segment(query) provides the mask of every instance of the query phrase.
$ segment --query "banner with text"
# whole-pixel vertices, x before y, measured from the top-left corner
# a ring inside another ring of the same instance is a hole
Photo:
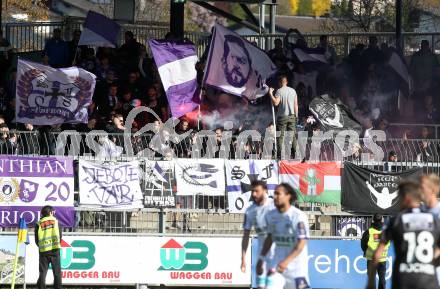
[[[74,223],[74,183],[73,162],[72,158],[64,157],[23,157],[0,155],[0,227],[18,227],[19,217],[24,217],[28,224],[33,224],[39,220],[41,208],[46,205],[50,205],[54,207],[56,216],[62,226],[72,227]]]
[[[145,207],[175,207],[176,180],[174,174],[174,162],[170,161],[151,161],[145,160],[145,180],[144,203]]]
[[[270,160],[225,160],[226,180],[227,186],[226,188],[229,206],[229,212],[236,213],[244,213],[246,209],[250,204],[251,198],[251,183],[256,180],[261,180],[267,183],[268,193],[271,197],[275,188],[278,183],[278,166],[276,161]]]
[[[178,195],[204,195],[211,196],[224,195],[225,191],[224,159],[177,159],[175,165],[175,173],[177,184]]]
[[[417,181],[423,172],[422,167],[416,167],[405,171],[395,172],[385,172],[362,167],[349,162],[344,162],[344,171],[342,179],[342,208],[347,211],[370,214],[378,213],[382,214],[391,215],[397,213],[400,209],[400,199],[398,193],[398,183],[404,180],[413,180]]]
[[[289,183],[292,187],[298,191],[298,200],[301,202],[309,202],[335,204],[340,204],[341,192],[341,173],[340,164],[333,162],[323,163],[303,163],[292,161],[279,161],[279,181]]]
[[[143,195],[140,185],[139,161],[111,163],[99,163],[80,160],[79,165],[79,177],[80,205],[90,207],[99,207],[124,208],[128,209],[133,208],[142,208]]]
[[[92,97],[96,82],[96,76],[89,72],[81,68],[73,67],[57,69],[37,63],[26,61],[19,59],[17,67],[16,94],[16,122],[29,123],[36,125],[49,125],[67,123],[87,123],[88,119],[88,108],[92,101]]]
[[[184,237],[180,238],[113,236],[65,236],[62,243],[61,256],[62,275],[64,284],[85,285],[126,284],[171,285],[220,286],[249,286],[251,273],[249,269],[245,274],[240,271],[241,258],[237,257],[241,252],[241,238],[237,237],[219,238],[194,238]],[[28,252],[26,260],[26,283],[35,284],[38,278],[38,249],[34,243],[28,247]],[[53,277],[50,271],[46,279],[48,284],[53,283]],[[248,253],[246,263],[251,265],[251,257]],[[228,250],[219,250],[219,248],[228,248]]]
[[[332,289],[336,288],[343,289],[364,288],[367,283],[367,263],[360,246],[360,240],[308,240],[308,264],[310,283],[312,288]],[[392,264],[394,257],[394,249],[390,248],[388,257],[386,263],[387,267],[386,271],[387,289],[391,288]],[[260,253],[256,248],[258,248],[258,241],[255,237],[252,242],[252,257],[253,262],[258,261],[258,257]],[[251,276],[255,279],[256,273],[254,269]]]

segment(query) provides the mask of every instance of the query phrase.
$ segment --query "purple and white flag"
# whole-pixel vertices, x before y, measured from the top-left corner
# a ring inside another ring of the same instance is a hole
[[[89,45],[99,47],[115,47],[117,43],[117,38],[119,34],[120,30],[120,25],[114,21],[108,18],[101,14],[89,10],[80,39],[78,45]]]
[[[58,69],[40,64],[19,59],[17,69],[16,92],[16,121],[22,123],[30,123],[36,125],[50,125],[66,123],[87,123],[88,119],[88,107],[91,103],[96,81],[95,75],[81,68],[73,67]]]
[[[48,205],[54,207],[56,216],[62,226],[71,227],[74,225],[74,180],[73,159],[66,157],[23,157],[0,155],[0,227],[17,227],[21,217],[25,218],[27,224],[33,224],[40,219],[40,212],[43,206]]]
[[[198,60],[195,46],[191,43],[180,43],[154,40],[150,40],[149,43],[165,92],[166,92],[172,116],[178,118],[185,114],[194,110],[199,104],[194,102],[197,89],[197,73],[195,66]]]
[[[265,84],[266,80],[277,68],[265,52],[235,33],[218,24],[217,23],[212,37],[206,70],[203,83],[221,90],[225,92],[239,96],[243,96],[251,100],[253,100],[264,95],[268,92],[268,88]]]

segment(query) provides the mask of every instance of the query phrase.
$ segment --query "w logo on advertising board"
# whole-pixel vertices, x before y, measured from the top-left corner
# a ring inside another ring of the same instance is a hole
[[[61,268],[64,270],[88,270],[92,268],[95,264],[95,259],[94,255],[96,250],[95,246],[92,242],[85,240],[75,240],[70,244],[61,239]]]
[[[183,246],[173,239],[170,239],[167,243],[160,248],[160,255],[161,267],[157,270],[164,271],[201,271],[205,269],[208,265],[208,261],[207,257],[208,253],[208,248],[206,244],[201,242],[196,242],[190,241],[185,243]]]

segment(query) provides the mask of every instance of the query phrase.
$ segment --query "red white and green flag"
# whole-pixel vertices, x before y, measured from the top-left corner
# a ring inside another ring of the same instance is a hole
[[[279,164],[279,181],[282,182],[289,183],[298,193],[298,201],[303,202],[323,203],[332,204],[341,204],[341,171],[340,164],[336,162],[314,163],[304,163],[292,161],[281,161]]]

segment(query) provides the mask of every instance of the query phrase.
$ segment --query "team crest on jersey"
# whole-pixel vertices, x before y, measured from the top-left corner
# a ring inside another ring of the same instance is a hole
[[[309,289],[311,288],[308,284],[307,280],[303,277],[299,277],[301,278],[295,278],[296,288],[299,289]]]

